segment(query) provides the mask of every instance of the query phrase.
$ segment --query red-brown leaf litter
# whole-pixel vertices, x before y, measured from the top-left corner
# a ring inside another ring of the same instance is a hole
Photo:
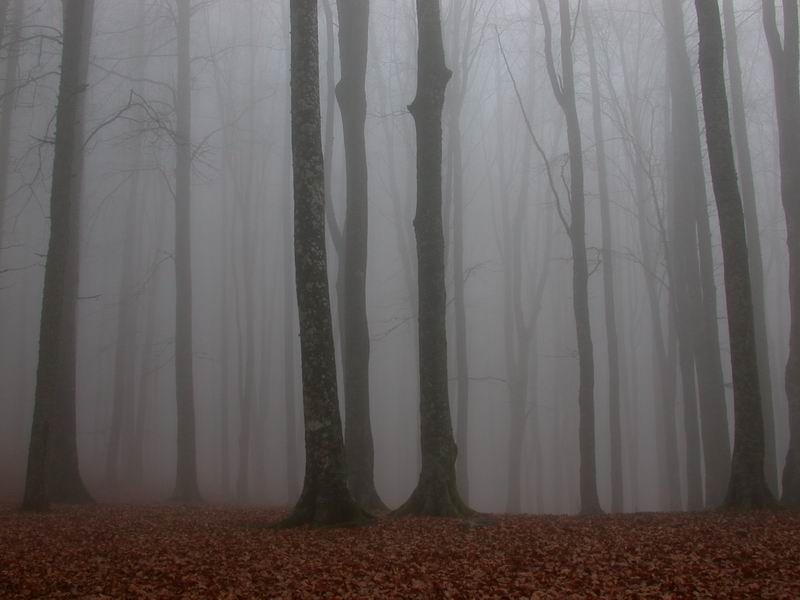
[[[59,507],[49,514],[27,514],[0,508],[0,598],[142,598],[244,599],[249,598],[690,598],[800,598],[800,516],[796,513],[759,513],[649,514],[589,517],[547,516],[498,516],[494,523],[445,519],[379,519],[373,524],[359,528],[275,530],[268,526],[284,515],[279,511],[250,508],[154,506],[146,507],[94,506],[75,508]]]

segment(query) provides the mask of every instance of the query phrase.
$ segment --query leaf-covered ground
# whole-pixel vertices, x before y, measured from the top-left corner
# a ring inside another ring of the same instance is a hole
[[[800,598],[800,514],[726,514],[572,517],[499,517],[492,527],[449,520],[418,519],[380,520],[373,525],[354,529],[274,530],[265,526],[282,516],[280,512],[257,509],[101,506],[57,509],[49,514],[23,514],[0,508],[0,598],[373,598],[520,598],[619,597]]]

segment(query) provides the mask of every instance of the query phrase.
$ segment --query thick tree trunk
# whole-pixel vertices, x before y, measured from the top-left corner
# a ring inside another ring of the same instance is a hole
[[[734,393],[735,427],[735,443],[725,507],[734,509],[770,507],[776,503],[766,484],[764,469],[764,434],[755,330],[744,215],[739,191],[729,119],[727,94],[725,85],[723,40],[719,6],[716,0],[695,0],[699,33],[699,63],[709,160],[721,231]]]
[[[457,448],[453,437],[448,392],[446,321],[445,256],[442,210],[442,116],[445,92],[451,73],[445,64],[442,36],[440,5],[438,0],[417,0],[418,40],[417,94],[409,108],[415,122],[417,142],[417,208],[414,223],[417,244],[419,293],[419,355],[422,467],[417,486],[409,499],[397,510],[398,514],[442,516],[457,516],[472,513],[459,495],[455,467]]]
[[[348,469],[348,484],[354,499],[367,510],[386,510],[377,493],[374,482],[374,448],[370,415],[369,372],[370,341],[367,314],[366,287],[368,236],[368,180],[365,129],[367,104],[366,93],[366,76],[368,49],[369,0],[338,0],[341,79],[336,88],[336,95],[342,115],[347,187],[347,204],[344,231],[344,274],[342,351],[345,403],[345,447]]]
[[[306,467],[303,491],[286,525],[297,525],[305,523],[334,524],[349,522],[363,518],[365,514],[354,501],[348,489],[343,437],[337,395],[336,369],[328,279],[325,239],[325,215],[324,170],[321,138],[317,18],[317,0],[295,0],[290,7],[291,35],[291,83],[293,172],[295,205],[294,224],[295,273],[300,325],[306,452]]]
[[[196,502],[201,499],[197,483],[195,413],[193,370],[191,246],[191,168],[192,156],[191,133],[191,55],[190,51],[191,21],[191,0],[177,0],[177,127],[175,135],[176,154],[175,216],[176,331],[175,340],[175,360],[177,423],[177,454],[176,479],[173,500],[179,502]]]
[[[23,506],[23,510],[46,510],[49,506],[52,482],[51,456],[59,435],[57,427],[65,425],[64,414],[69,411],[59,405],[66,397],[63,383],[65,329],[68,319],[66,297],[69,287],[69,264],[73,245],[79,242],[74,238],[79,198],[76,197],[81,161],[77,151],[81,138],[81,106],[86,90],[83,65],[87,43],[92,31],[93,3],[89,1],[78,3],[65,3],[63,17],[64,36],[59,97],[56,116],[56,134],[50,209],[51,230],[45,274],[39,346],[39,359]]]
[[[609,378],[609,391],[611,470],[611,512],[623,512],[622,443],[620,404],[620,379],[619,346],[616,321],[616,303],[615,303],[611,221],[607,166],[598,70],[589,7],[585,5],[582,10],[589,59],[594,131],[600,204],[602,236],[602,257],[607,354]]]
[[[755,191],[755,186],[746,117],[742,73],[739,54],[737,29],[733,0],[723,0],[723,15],[726,53],[730,87],[731,114],[742,200],[745,219],[750,273],[753,295],[753,305],[759,366],[759,378],[765,434],[765,472],[768,484],[773,494],[778,494],[778,474],[774,410],[766,319],[764,276],[759,224]]]
[[[774,0],[762,0],[764,26],[773,66],[779,145],[779,156],[781,171],[781,196],[786,219],[789,266],[789,304],[790,308],[789,353],[785,371],[785,386],[788,405],[790,440],[782,477],[783,490],[782,501],[790,507],[800,507],[800,175],[796,163],[797,150],[800,145],[800,53],[798,38],[798,4],[793,1],[783,2],[783,42],[778,29]]]
[[[72,186],[73,209],[70,220],[70,244],[67,256],[64,299],[64,315],[60,363],[60,397],[54,405],[52,416],[51,440],[48,459],[50,500],[59,503],[79,503],[90,502],[91,498],[80,475],[77,442],[77,337],[78,331],[77,310],[79,291],[80,269],[81,207],[83,188],[84,153],[83,148],[83,130],[85,99],[83,94],[78,105],[78,134],[75,141],[74,177]],[[81,59],[79,77],[81,81],[87,82],[92,28],[88,26],[87,33],[82,40]],[[93,0],[85,17],[89,20],[93,15]]]

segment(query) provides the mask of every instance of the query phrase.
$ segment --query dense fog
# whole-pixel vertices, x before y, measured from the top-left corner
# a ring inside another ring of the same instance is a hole
[[[602,510],[659,511],[703,508],[722,501],[734,438],[734,396],[720,227],[708,161],[698,65],[698,26],[694,5],[676,0],[585,0],[568,4],[585,184],[585,235],[591,332],[596,484]],[[446,275],[449,394],[461,497],[481,512],[575,513],[580,511],[579,353],[573,304],[574,292],[570,155],[568,126],[551,83],[564,81],[559,2],[546,1],[552,29],[547,36],[540,3],[534,0],[442,0],[445,63],[453,72],[444,96],[442,177]],[[197,478],[205,502],[292,506],[301,490],[305,455],[301,364],[293,248],[289,1],[270,0],[193,0],[190,19],[191,139],[191,318]],[[78,461],[85,486],[97,501],[131,503],[170,499],[176,478],[176,155],[179,91],[176,34],[179,0],[95,0],[83,117],[82,170],[74,380]],[[417,254],[413,221],[417,194],[415,127],[409,108],[417,88],[417,13],[411,1],[373,0],[370,4],[366,136],[369,181],[366,310],[369,328],[369,401],[376,491],[390,509],[401,505],[416,487],[421,462]],[[0,171],[3,196],[0,274],[0,501],[18,503],[23,497],[34,408],[44,276],[50,236],[50,203],[63,36],[62,3],[54,0],[6,0],[0,66],[3,82]],[[778,497],[790,436],[786,367],[790,344],[789,266],[772,64],[758,0],[737,0],[734,7],[756,211],[745,209],[750,249],[758,239],[762,277],[753,278],[757,329],[766,335],[764,412],[767,484]],[[346,420],[342,351],[347,186],[342,118],[334,89],[341,76],[337,3],[319,1],[319,49],[328,264],[342,421]],[[665,6],[682,9],[684,31],[676,32],[689,57],[705,187],[694,210],[680,208],[694,148],[682,148],[674,95],[670,93]],[[548,43],[557,73],[547,73]],[[603,220],[603,187],[607,187],[607,219]]]

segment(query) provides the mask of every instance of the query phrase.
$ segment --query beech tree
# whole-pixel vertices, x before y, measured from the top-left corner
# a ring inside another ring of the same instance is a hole
[[[402,515],[463,516],[473,513],[459,495],[455,468],[457,449],[453,435],[448,392],[446,318],[445,256],[442,210],[442,115],[446,88],[452,74],[445,64],[440,5],[439,0],[417,0],[418,49],[417,58],[417,93],[409,108],[416,127],[417,167],[417,204],[414,225],[417,247],[419,299],[419,366],[420,388],[421,470],[417,485],[411,496],[395,513]]]
[[[366,82],[369,30],[369,0],[338,0],[341,79],[336,88],[336,95],[342,117],[347,187],[347,201],[344,228],[344,270],[342,352],[345,404],[345,446],[348,469],[348,481],[351,492],[358,503],[369,510],[383,510],[385,506],[378,495],[374,483],[374,447],[370,417],[369,372],[369,358],[370,348],[366,288],[368,227],[368,181],[365,127],[367,111]]]
[[[580,126],[577,109],[572,46],[573,40],[572,18],[569,0],[559,0],[561,73],[557,72],[553,56],[552,29],[545,0],[539,0],[539,7],[543,18],[545,33],[545,53],[547,70],[553,92],[566,120],[569,151],[569,218],[559,204],[559,213],[571,243],[573,268],[573,307],[578,345],[579,377],[578,403],[580,416],[579,444],[580,448],[580,510],[584,515],[602,512],[597,490],[594,388],[595,379],[594,366],[594,353],[589,312],[588,285],[589,273],[586,243],[586,224],[583,153]]]
[[[775,502],[766,484],[764,469],[764,433],[750,276],[744,215],[738,184],[730,126],[724,70],[724,56],[721,18],[717,0],[695,0],[699,34],[699,65],[709,161],[720,226],[724,266],[725,295],[727,307],[734,395],[735,439],[729,484],[724,504],[728,508],[761,508],[773,506]]]
[[[192,9],[191,0],[176,0],[177,60],[176,113],[175,147],[176,152],[175,191],[175,244],[176,308],[175,359],[177,421],[177,452],[176,481],[172,499],[179,502],[198,502],[200,497],[197,481],[192,326],[191,228],[191,168],[193,150],[191,140],[191,25]]]
[[[64,389],[65,349],[70,318],[74,326],[74,303],[65,301],[71,289],[76,294],[76,272],[70,273],[70,268],[77,269],[77,246],[79,192],[82,173],[82,103],[85,95],[88,54],[88,42],[91,38],[94,4],[92,0],[81,2],[64,2],[63,7],[63,41],[62,62],[56,118],[56,133],[50,203],[50,238],[45,269],[36,388],[23,503],[22,510],[45,510],[49,508],[54,478],[52,455],[55,445],[66,440],[74,447],[74,429],[70,432],[58,431],[71,417],[74,428],[74,390]],[[72,461],[77,468],[77,451],[60,459]],[[73,374],[71,380],[74,386],[74,355],[72,361]],[[72,401],[71,407],[62,403]]]
[[[325,241],[325,217],[324,168],[322,148],[319,81],[318,19],[317,0],[295,0],[290,7],[291,45],[291,108],[294,197],[294,243],[296,291],[299,312],[306,455],[305,480],[300,498],[284,524],[293,526],[308,523],[331,525],[362,519],[367,515],[354,501],[348,488],[343,436],[338,403],[337,382]]]
[[[789,266],[790,329],[789,338],[789,351],[785,372],[785,387],[788,403],[790,440],[782,476],[783,491],[782,500],[787,506],[800,507],[800,199],[800,174],[796,166],[796,155],[800,142],[800,41],[797,1],[783,1],[783,40],[779,31],[774,0],[762,0],[763,23],[773,66],[775,101],[778,130],[781,198],[786,219]]]

